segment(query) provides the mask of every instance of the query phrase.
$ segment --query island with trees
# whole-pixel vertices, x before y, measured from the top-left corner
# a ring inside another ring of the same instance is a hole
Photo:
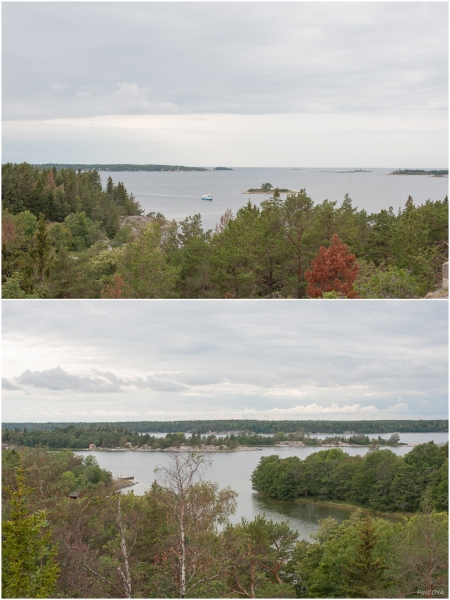
[[[438,170],[434,170],[412,169],[399,169],[389,174],[392,175],[430,175],[435,177],[439,177],[448,176],[448,169]]]
[[[162,437],[150,433],[124,427],[123,425],[90,423],[92,424],[70,424],[47,429],[26,426],[2,429],[2,443],[9,447],[25,446],[30,447],[47,447],[53,449],[86,449],[102,451],[117,450],[140,451],[193,450],[206,452],[229,451],[241,451],[259,447],[278,446],[340,447],[363,446],[376,447],[406,445],[400,441],[400,433],[393,433],[384,438],[379,435],[375,437],[356,433],[341,435],[336,434],[319,438],[301,432],[287,433],[280,431],[272,435],[265,435],[243,430],[218,433],[209,432],[203,435],[199,430],[188,432],[171,432]]]
[[[254,487],[283,497],[309,494],[318,498],[350,497],[366,508],[353,510],[341,524],[331,518],[323,519],[311,540],[299,539],[299,533],[286,522],[275,522],[262,515],[233,524],[230,519],[237,507],[237,493],[229,487],[223,489],[207,479],[208,460],[200,453],[171,453],[155,474],[155,481],[143,495],[119,493],[110,473],[100,468],[92,455],[81,457],[68,452],[26,448],[4,450],[2,457],[2,524],[2,598],[291,598],[411,598],[419,595],[446,597],[448,582],[448,503],[445,483],[447,454],[445,447],[425,443],[401,458],[386,450],[375,450],[364,457],[345,457],[339,449],[315,453],[303,461],[265,457],[252,477]],[[403,520],[382,519],[375,511],[402,510]]]
[[[350,456],[339,448],[322,450],[309,455],[303,460],[295,456],[283,459],[276,455],[262,457],[252,476],[253,489],[271,498],[282,500],[295,499],[355,504],[361,507],[383,512],[402,511],[411,512],[418,511],[423,494],[428,490],[437,507],[445,511],[448,503],[448,444],[437,444],[431,442],[417,445],[403,457],[387,449],[370,451],[363,456]]]
[[[116,186],[110,176],[103,190],[99,172],[63,168],[40,168],[27,164],[8,164],[2,167],[2,298],[112,298],[420,298],[438,289],[444,294],[442,268],[448,260],[448,198],[415,205],[411,196],[406,200],[405,207],[396,214],[390,209],[370,214],[353,206],[351,198],[347,194],[340,205],[327,199],[316,205],[304,190],[281,197],[278,189],[258,206],[250,201],[234,214],[227,209],[213,230],[204,230],[200,213],[178,221],[166,219],[162,213],[149,212],[144,216],[142,208],[120,181]]]
[[[269,183],[263,183],[260,188],[250,188],[246,191],[242,192],[242,194],[267,194],[274,193],[278,198],[280,193],[297,193],[292,190],[285,188],[278,188],[280,187],[273,188],[273,185]]]
[[[58,171],[62,169],[66,169],[86,171],[95,171],[128,172],[151,171],[165,171],[169,172],[178,171],[206,171],[209,169],[202,167],[192,167],[176,165],[132,164],[69,164],[48,163],[44,164],[34,164],[33,166],[43,170],[55,168]]]

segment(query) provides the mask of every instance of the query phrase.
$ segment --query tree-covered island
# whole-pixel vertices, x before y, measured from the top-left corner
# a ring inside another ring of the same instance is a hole
[[[260,188],[250,188],[246,191],[242,192],[242,194],[268,194],[273,193],[278,199],[280,193],[297,193],[292,190],[285,188],[281,188],[279,187],[273,188],[272,184],[268,183],[263,183]]]
[[[302,432],[288,433],[280,431],[272,435],[263,435],[244,430],[224,433],[216,433],[210,432],[203,436],[199,429],[190,433],[178,432],[168,433],[163,437],[153,435],[147,432],[141,432],[112,424],[72,424],[47,430],[36,428],[19,427],[2,429],[2,443],[8,446],[46,447],[53,449],[127,450],[132,451],[193,450],[205,452],[228,451],[241,451],[259,447],[276,446],[308,446],[315,447],[328,446],[332,447],[365,446],[376,447],[406,445],[401,442],[399,433],[394,433],[385,438],[380,435],[373,437],[364,434],[336,435],[320,437],[313,437]]]
[[[387,449],[372,449],[363,456],[351,456],[339,448],[319,451],[309,455],[303,460],[295,456],[283,459],[276,455],[262,457],[252,476],[253,489],[272,498],[281,500],[296,499],[311,499],[315,501],[323,501],[348,503],[379,511],[418,511],[424,493],[428,489],[436,505],[440,510],[447,510],[448,500],[448,444],[436,444],[430,442],[416,446],[403,457]]]
[[[42,170],[55,168],[58,171],[62,169],[68,169],[86,171],[100,171],[123,172],[156,171],[165,171],[169,172],[178,171],[207,171],[208,169],[201,167],[190,167],[177,165],[131,164],[69,164],[48,163],[44,164],[34,164],[33,166]],[[225,168],[217,168],[214,170],[228,170]]]
[[[439,177],[448,176],[448,169],[438,170],[433,170],[411,169],[399,169],[389,174],[392,175],[430,175],[435,177]]]
[[[112,298],[420,298],[438,289],[440,294],[449,294],[442,286],[442,266],[448,259],[448,197],[416,206],[411,196],[397,215],[391,209],[370,214],[353,206],[351,198],[346,194],[340,206],[327,200],[315,205],[304,189],[281,198],[280,190],[271,190],[271,196],[258,206],[250,201],[234,214],[227,209],[213,230],[204,230],[200,214],[187,217],[180,222],[167,220],[162,213],[149,212],[144,216],[142,208],[120,181],[116,186],[109,177],[104,190],[97,170],[84,171],[67,168],[40,168],[27,164],[7,164],[2,166],[2,298]]]

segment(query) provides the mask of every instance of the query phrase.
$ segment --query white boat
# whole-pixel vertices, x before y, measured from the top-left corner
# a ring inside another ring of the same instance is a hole
[[[202,196],[202,200],[208,201],[212,201],[213,199],[212,195],[210,194],[208,195],[204,195]]]

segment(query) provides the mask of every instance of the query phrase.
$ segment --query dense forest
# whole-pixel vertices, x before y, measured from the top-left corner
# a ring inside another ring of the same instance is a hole
[[[252,476],[252,488],[272,498],[284,500],[303,497],[326,501],[335,501],[347,502],[378,511],[418,511],[424,493],[428,489],[433,506],[438,510],[447,510],[448,502],[448,443],[440,445],[429,442],[415,447],[403,457],[387,449],[370,451],[363,456],[350,456],[341,449],[337,448],[315,452],[303,460],[295,456],[283,459],[276,455],[262,457]]]
[[[306,446],[319,446],[323,444],[330,444],[337,445],[344,443],[357,446],[368,445],[398,445],[401,437],[396,433],[392,434],[387,440],[380,437],[372,439],[365,435],[355,434],[348,437],[338,436],[328,437],[321,439],[300,433],[288,433],[280,432],[268,436],[246,433],[231,433],[220,437],[213,434],[203,435],[198,431],[194,432],[189,436],[183,432],[169,433],[164,437],[156,437],[148,433],[143,433],[109,425],[88,424],[86,425],[70,425],[49,430],[20,428],[2,430],[2,442],[11,446],[46,447],[53,449],[85,449],[92,444],[99,448],[117,448],[150,449],[154,450],[185,446],[193,448],[211,447],[223,450],[234,450],[239,446],[268,446],[283,442],[300,442]]]
[[[120,182],[115,186],[110,177],[104,191],[97,171],[32,167],[25,163],[18,165],[9,163],[2,167],[2,248],[3,278],[2,293],[4,298],[297,298],[420,298],[442,284],[442,265],[448,257],[448,198],[416,206],[412,198],[408,198],[404,209],[396,214],[390,209],[371,214],[353,207],[352,200],[346,195],[340,206],[327,200],[315,205],[304,189],[281,198],[278,189],[258,207],[250,201],[233,215],[228,209],[213,230],[203,230],[200,214],[190,216],[179,223],[165,219],[161,213],[143,215],[141,207]]]
[[[91,454],[83,459],[70,453],[24,448],[4,451],[2,459],[3,483],[2,598],[9,598],[290,598],[339,598],[447,596],[448,515],[431,489],[426,490],[414,515],[397,522],[368,516],[358,509],[340,524],[330,518],[323,520],[312,541],[298,540],[299,535],[285,523],[275,523],[261,515],[250,521],[244,519],[233,525],[228,518],[235,512],[237,494],[230,488],[221,489],[205,477],[206,461],[201,455],[173,453],[158,470],[154,484],[141,496],[117,493],[110,474],[99,468]],[[423,479],[436,462],[427,451],[422,459],[418,456],[408,464]],[[370,456],[383,456],[386,451],[377,451]],[[341,472],[343,483],[348,475]]]
[[[32,165],[42,170],[45,169],[51,169],[56,168],[57,170],[66,169],[70,169],[86,171],[86,170],[91,171],[95,170],[100,171],[106,171],[117,172],[130,171],[134,172],[141,171],[205,171],[208,169],[201,167],[190,167],[175,165],[159,165],[145,164],[141,165],[135,164],[68,164],[46,163],[48,164]],[[219,170],[229,170],[225,168],[216,168]]]
[[[448,420],[368,420],[346,421],[320,420],[247,420],[231,419],[229,420],[196,420],[174,421],[135,421],[100,423],[70,422],[50,422],[46,423],[28,422],[17,423],[11,422],[2,424],[2,428],[12,430],[22,431],[25,427],[29,432],[38,429],[44,431],[70,426],[100,428],[108,427],[141,433],[160,433],[197,432],[201,433],[240,432],[275,434],[280,432],[289,433],[322,434],[338,434],[351,433],[364,434],[411,433],[448,432]]]

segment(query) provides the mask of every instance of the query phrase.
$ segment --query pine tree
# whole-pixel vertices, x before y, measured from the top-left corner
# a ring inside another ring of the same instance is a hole
[[[422,213],[415,206],[412,197],[409,196],[404,210],[397,219],[393,228],[392,250],[397,266],[414,271],[419,253],[427,247],[429,235],[429,228]]]
[[[30,255],[34,263],[34,278],[37,285],[43,286],[49,277],[50,271],[50,267],[52,259],[51,254],[51,247],[47,225],[44,215],[40,212],[37,227],[34,235],[33,246],[30,250]]]
[[[112,197],[114,192],[114,184],[112,179],[110,175],[107,180],[106,190],[107,194]]]
[[[14,188],[10,188],[5,197],[3,201],[3,209],[7,209],[13,214],[17,214],[24,211],[25,207],[22,201]]]
[[[358,536],[360,540],[356,547],[356,561],[350,558],[342,565],[343,575],[343,588],[347,597],[356,598],[360,598],[375,597],[377,589],[381,587],[385,578],[386,565],[374,556],[374,550],[379,536],[375,530],[371,517],[367,517],[362,523]]]
[[[53,595],[59,570],[55,557],[57,550],[56,546],[51,545],[52,530],[48,526],[45,510],[30,515],[26,502],[26,498],[33,490],[24,486],[25,471],[21,464],[16,470],[16,490],[5,488],[11,497],[11,509],[9,517],[3,524],[2,563],[2,597],[7,598],[47,598]]]

